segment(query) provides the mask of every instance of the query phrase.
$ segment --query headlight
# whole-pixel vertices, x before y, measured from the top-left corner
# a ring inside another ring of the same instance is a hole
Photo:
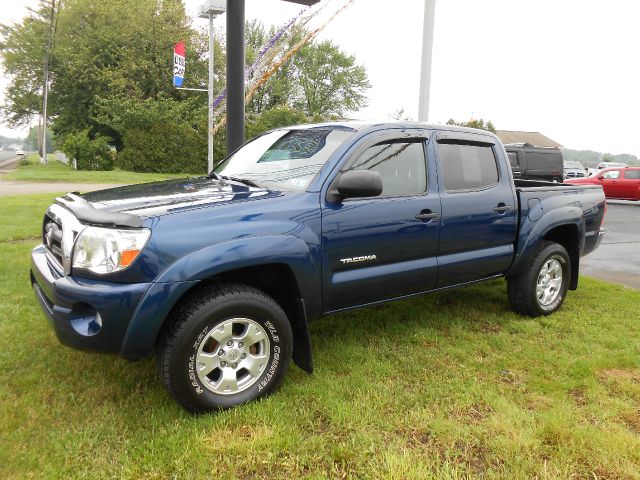
[[[111,273],[125,269],[134,261],[150,237],[150,230],[146,229],[134,230],[122,230],[94,227],[86,227],[79,235],[75,243],[72,267],[86,269],[97,274]]]

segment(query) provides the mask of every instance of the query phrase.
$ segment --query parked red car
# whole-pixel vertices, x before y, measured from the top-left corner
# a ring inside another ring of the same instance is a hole
[[[578,184],[593,184],[602,185],[606,198],[615,199],[640,200],[640,167],[625,167],[623,168],[607,168],[590,177],[568,179],[563,183]]]

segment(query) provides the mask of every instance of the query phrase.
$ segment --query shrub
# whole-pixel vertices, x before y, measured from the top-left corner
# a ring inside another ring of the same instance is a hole
[[[79,132],[68,134],[65,139],[62,150],[69,159],[75,159],[78,170],[112,170],[114,162],[114,155],[110,145],[108,137],[100,136],[90,140],[87,129]]]
[[[127,130],[123,136],[123,149],[119,156],[119,163],[123,169],[139,172],[174,173],[205,173],[207,165],[207,137],[202,132],[182,123],[174,122],[155,123],[148,128],[135,128]]]

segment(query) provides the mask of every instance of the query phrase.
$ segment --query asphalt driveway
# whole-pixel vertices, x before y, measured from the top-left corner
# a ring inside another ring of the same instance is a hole
[[[637,289],[640,289],[640,202],[631,202],[611,200],[607,202],[608,208],[606,213],[604,226],[606,230],[606,234],[599,248],[581,259],[581,273],[591,276]]]

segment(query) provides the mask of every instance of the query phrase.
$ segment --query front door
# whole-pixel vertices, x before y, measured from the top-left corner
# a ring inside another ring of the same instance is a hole
[[[412,136],[365,141],[346,162],[341,171],[366,169],[380,172],[383,182],[383,191],[380,197],[347,199],[339,202],[329,202],[323,198],[322,215],[323,282],[324,312],[375,302],[428,290],[435,286],[437,275],[436,257],[438,244],[440,207],[435,168],[427,165],[425,153],[426,131],[420,130]]]
[[[622,171],[618,169],[607,171],[601,174],[600,178],[602,187],[606,197],[609,198],[623,198],[623,193],[621,190],[621,177]]]

